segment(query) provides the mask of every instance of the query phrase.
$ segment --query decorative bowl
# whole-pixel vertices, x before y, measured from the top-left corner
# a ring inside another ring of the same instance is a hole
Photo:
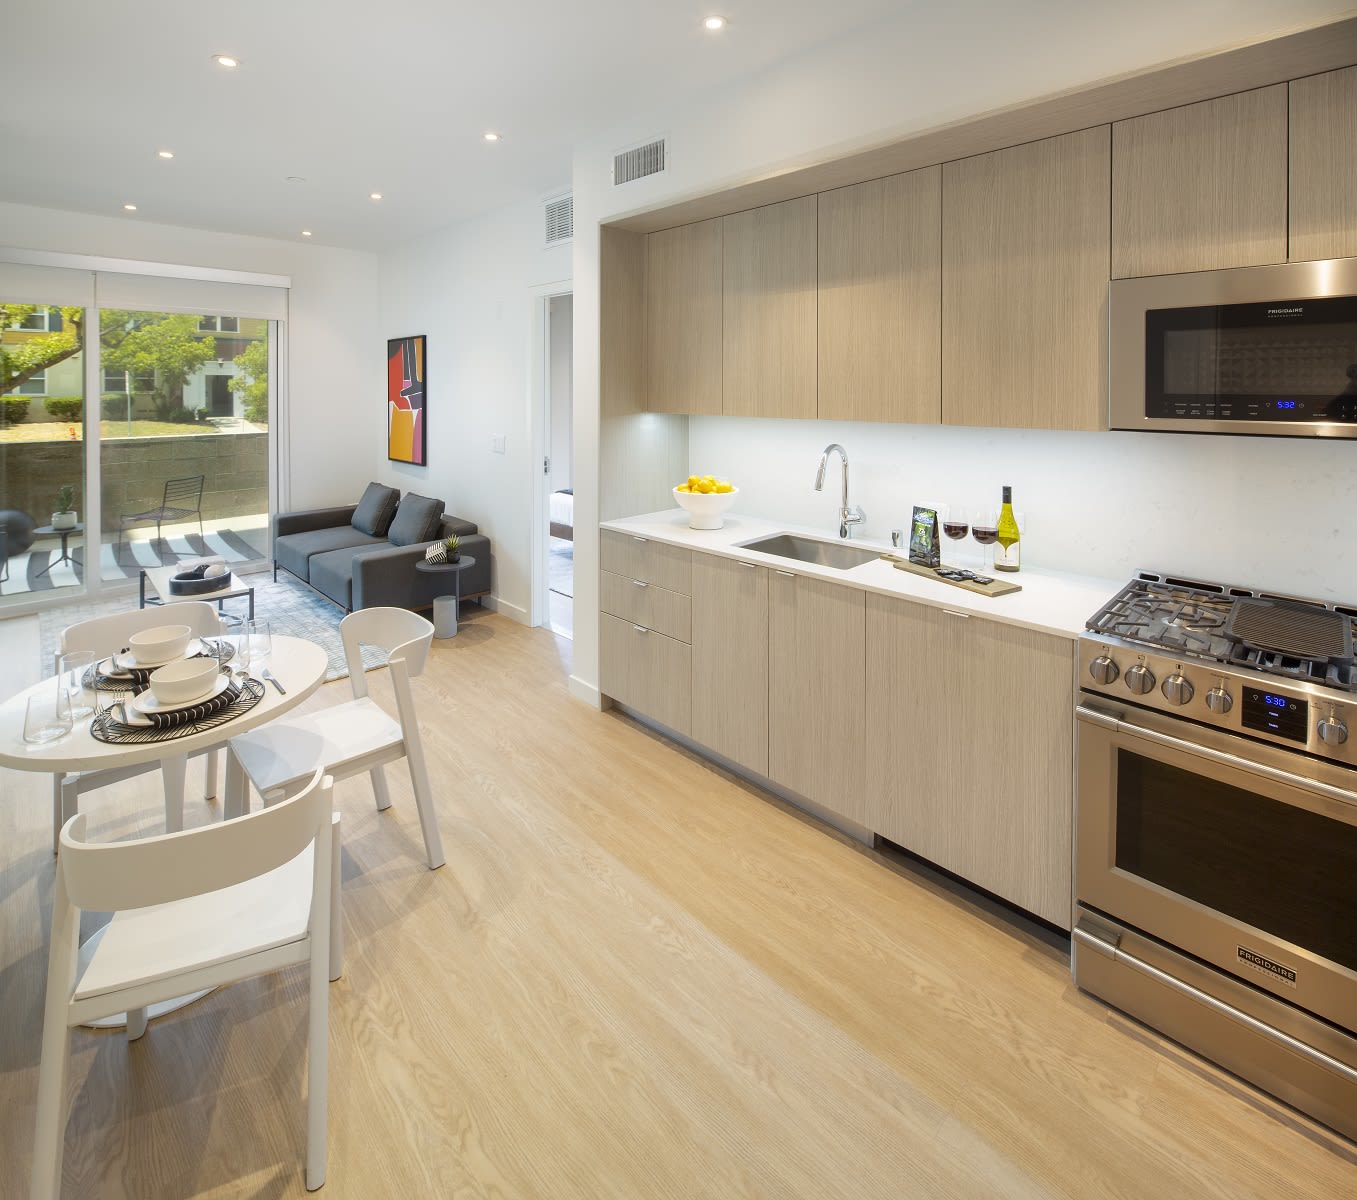
[[[689,528],[711,530],[723,528],[723,515],[733,504],[739,492],[738,487],[723,493],[701,493],[679,492],[676,487],[673,493],[677,504],[689,513]]]
[[[139,665],[151,666],[166,663],[183,656],[192,637],[192,629],[186,625],[168,625],[150,628],[131,635],[129,639],[129,648]]]
[[[220,664],[214,656],[203,656],[172,662],[153,671],[149,678],[149,687],[158,702],[164,706],[190,702],[210,692],[220,669]]]

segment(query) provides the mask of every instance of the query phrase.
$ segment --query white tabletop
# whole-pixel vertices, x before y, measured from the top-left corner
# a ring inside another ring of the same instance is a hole
[[[90,734],[91,717],[78,721],[69,735],[47,743],[29,746],[22,737],[27,698],[38,692],[55,690],[56,678],[46,679],[0,705],[0,766],[36,772],[70,772],[112,768],[196,753],[265,723],[296,707],[315,692],[324,680],[328,660],[323,648],[303,638],[273,635],[271,656],[265,664],[287,690],[281,695],[273,685],[265,682],[263,698],[252,708],[232,720],[214,728],[163,741],[113,744],[98,741]]]

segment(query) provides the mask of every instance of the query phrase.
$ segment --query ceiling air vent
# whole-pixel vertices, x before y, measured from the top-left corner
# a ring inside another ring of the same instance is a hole
[[[563,196],[547,200],[544,207],[545,225],[545,245],[549,247],[571,241],[573,237],[573,194],[568,194]]]
[[[664,171],[666,163],[666,142],[661,138],[621,152],[615,155],[613,167],[613,182],[615,186]]]

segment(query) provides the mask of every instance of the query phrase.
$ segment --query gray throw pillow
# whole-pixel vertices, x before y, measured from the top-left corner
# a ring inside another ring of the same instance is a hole
[[[351,519],[351,526],[370,536],[386,537],[400,499],[400,491],[370,481]]]
[[[395,516],[390,525],[388,540],[395,545],[411,545],[438,537],[445,505],[443,501],[408,493],[401,500]]]

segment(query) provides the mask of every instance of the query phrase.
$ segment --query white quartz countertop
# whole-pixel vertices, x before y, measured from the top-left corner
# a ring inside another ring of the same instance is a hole
[[[889,596],[896,596],[950,610],[1004,622],[1071,639],[1085,630],[1086,621],[1122,588],[1127,581],[1077,575],[1025,566],[1017,575],[998,576],[1021,585],[1021,592],[992,597],[894,568],[888,561],[874,560],[846,571],[743,549],[741,543],[783,532],[837,542],[835,531],[776,522],[727,512],[721,530],[697,530],[689,528],[687,511],[676,509],[602,522],[600,528],[791,572]],[[903,555],[908,552],[868,539],[852,539],[855,546]]]

